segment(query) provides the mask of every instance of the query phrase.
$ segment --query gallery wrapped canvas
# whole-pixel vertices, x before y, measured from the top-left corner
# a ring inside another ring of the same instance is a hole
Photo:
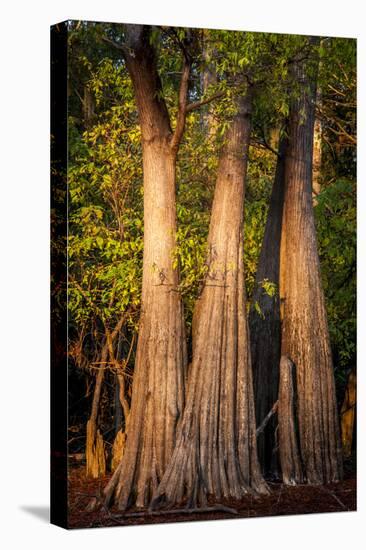
[[[51,263],[52,427],[51,472],[51,522],[70,528],[356,510],[355,410],[356,406],[355,332],[356,117],[356,43],[354,39],[68,20],[51,28]]]

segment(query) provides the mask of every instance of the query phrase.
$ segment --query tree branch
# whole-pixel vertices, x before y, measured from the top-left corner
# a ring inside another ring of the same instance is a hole
[[[102,39],[102,41],[108,44],[121,51],[125,54],[128,53],[128,49],[126,45],[126,44],[121,43],[117,42],[116,41],[105,36],[103,36]]]
[[[225,92],[224,91],[220,91],[207,98],[194,102],[191,103],[186,106],[186,108],[185,112],[188,113],[201,107],[213,101],[214,100],[224,96]]]
[[[252,139],[252,142],[260,147],[268,150],[278,157],[280,157],[280,155],[278,151],[277,151],[269,145],[265,139],[263,137],[263,141],[261,141],[258,139]]]

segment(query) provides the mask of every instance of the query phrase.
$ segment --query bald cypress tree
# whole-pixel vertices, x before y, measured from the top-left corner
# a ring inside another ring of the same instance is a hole
[[[281,354],[289,357],[296,366],[297,384],[297,408],[301,458],[306,482],[317,484],[339,480],[342,476],[342,462],[334,376],[324,297],[322,286],[312,199],[312,162],[317,63],[317,39],[309,39],[309,57],[294,63],[294,74],[298,89],[291,102],[289,120],[289,142],[285,163],[285,186],[281,241],[280,268],[280,295],[282,306],[282,329]]]
[[[204,506],[209,495],[217,501],[225,497],[239,498],[249,491],[266,492],[267,488],[260,471],[257,456],[255,418],[248,328],[246,319],[243,256],[243,214],[244,188],[250,132],[251,99],[249,94],[236,101],[236,113],[228,128],[220,157],[208,238],[209,255],[207,261],[208,270],[204,286],[194,312],[193,335],[193,358],[188,380],[187,401],[179,428],[175,449],[163,478],[154,496],[153,506],[172,505],[186,500],[190,507]]]
[[[142,137],[144,197],[144,248],[141,314],[132,392],[132,399],[124,455],[105,491],[107,504],[114,499],[121,510],[132,504],[142,507],[147,506],[162,477],[174,447],[177,423],[184,406],[184,380],[186,368],[186,346],[182,302],[177,288],[179,283],[178,272],[174,267],[172,259],[176,244],[176,158],[184,127],[190,65],[188,57],[184,56],[179,98],[179,107],[175,130],[172,131],[169,115],[163,96],[161,83],[157,68],[156,54],[151,38],[151,30],[149,26],[126,25],[124,29],[124,42],[113,43],[121,51],[132,80],[138,111]]]
[[[280,248],[284,190],[284,172],[286,153],[288,142],[286,128],[280,139],[274,181],[269,206],[265,230],[260,253],[249,319],[250,330],[257,426],[261,424],[277,400],[279,383],[279,368],[281,353],[281,335],[279,285],[280,259]],[[276,428],[276,420],[273,416],[263,431],[258,436],[258,452],[262,467],[265,472],[277,473],[277,462],[275,450],[276,444],[275,432]],[[269,292],[266,288],[266,282],[271,283],[274,292]]]

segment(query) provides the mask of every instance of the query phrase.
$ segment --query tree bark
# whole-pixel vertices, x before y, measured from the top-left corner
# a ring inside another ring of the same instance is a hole
[[[312,168],[314,113],[316,91],[315,78],[309,79],[306,73],[308,66],[305,62],[296,64],[296,74],[300,87],[299,97],[293,100],[290,110],[289,143],[285,164],[285,193],[281,240],[280,271],[280,296],[283,312],[281,354],[289,356],[296,366],[297,380],[299,429],[301,457],[304,469],[304,476],[308,483],[320,484],[339,480],[342,476],[342,460],[333,368],[324,297],[322,287],[312,200]]]
[[[286,485],[294,485],[302,482],[302,471],[297,439],[294,406],[294,400],[295,394],[293,380],[293,368],[294,366],[288,357],[282,355],[280,363],[280,375],[278,405],[279,452],[283,483]]]
[[[287,135],[283,134],[280,140],[276,169],[263,241],[259,258],[251,309],[249,318],[256,413],[256,421],[259,426],[278,397],[279,366],[281,351],[280,303],[279,296],[280,247],[284,189],[284,169],[287,144]],[[264,473],[277,473],[277,458],[274,451],[276,445],[275,436],[276,420],[274,416],[265,429],[258,437],[258,454]],[[276,285],[276,295],[270,296],[263,287],[263,283],[266,279]]]
[[[219,501],[224,497],[238,498],[249,492],[266,492],[267,488],[261,475],[257,458],[255,417],[248,332],[245,305],[243,254],[243,216],[244,186],[250,130],[250,102],[247,96],[238,101],[238,111],[226,135],[225,143],[220,158],[208,239],[209,254],[208,261],[208,271],[202,293],[195,308],[193,358],[189,374],[186,406],[179,427],[175,449],[161,483],[155,492],[152,507],[171,506],[186,500],[188,507],[206,506],[208,495]]]
[[[175,132],[171,130],[168,112],[163,98],[161,85],[156,66],[155,52],[150,43],[150,30],[148,26],[128,25],[125,29],[125,42],[124,57],[133,83],[142,135],[144,196],[144,246],[141,314],[132,392],[132,397],[124,455],[109,484],[105,489],[106,505],[114,498],[121,511],[134,503],[138,508],[147,506],[162,477],[173,450],[177,423],[184,405],[184,382],[186,367],[186,347],[182,303],[178,288],[178,270],[173,268],[172,260],[176,242],[175,168],[177,151],[184,127],[184,118],[189,72],[184,64],[179,100],[179,110]]]
[[[117,433],[113,443],[112,449],[111,470],[114,472],[119,465],[123,457],[126,439],[126,434],[121,428]]]

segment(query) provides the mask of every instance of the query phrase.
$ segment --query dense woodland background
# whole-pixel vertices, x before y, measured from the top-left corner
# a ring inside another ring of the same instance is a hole
[[[87,453],[87,422],[95,424],[96,461],[87,466],[86,475],[96,477],[116,468],[123,454],[126,426],[130,412],[141,302],[144,221],[143,214],[143,169],[140,125],[131,79],[119,47],[123,34],[122,26],[77,22],[69,22],[68,122],[69,126],[69,231],[68,235],[69,377],[69,451],[74,460],[84,460]],[[191,61],[187,104],[202,103],[186,113],[185,127],[177,157],[177,242],[171,264],[180,270],[179,292],[182,297],[189,363],[192,359],[192,319],[195,302],[201,294],[207,272],[207,239],[220,152],[233,114],[233,101],[244,81],[237,76],[244,74],[256,91],[252,106],[250,143],[245,187],[243,248],[247,315],[264,316],[258,290],[271,300],[278,298],[278,283],[266,278],[258,280],[258,264],[263,241],[281,140],[285,135],[291,104],[299,93],[292,66],[309,55],[309,38],[300,36],[155,27],[150,32],[150,45],[156,51],[157,67],[162,83],[161,93],[175,127],[184,48],[188,49]],[[356,47],[355,40],[323,37],[317,45],[318,69],[314,136],[313,195],[317,240],[333,360],[338,410],[346,414],[350,411],[344,403],[348,380],[355,377],[356,347]],[[346,448],[345,457],[351,456],[352,448]],[[163,284],[165,275],[162,271],[159,275]]]

